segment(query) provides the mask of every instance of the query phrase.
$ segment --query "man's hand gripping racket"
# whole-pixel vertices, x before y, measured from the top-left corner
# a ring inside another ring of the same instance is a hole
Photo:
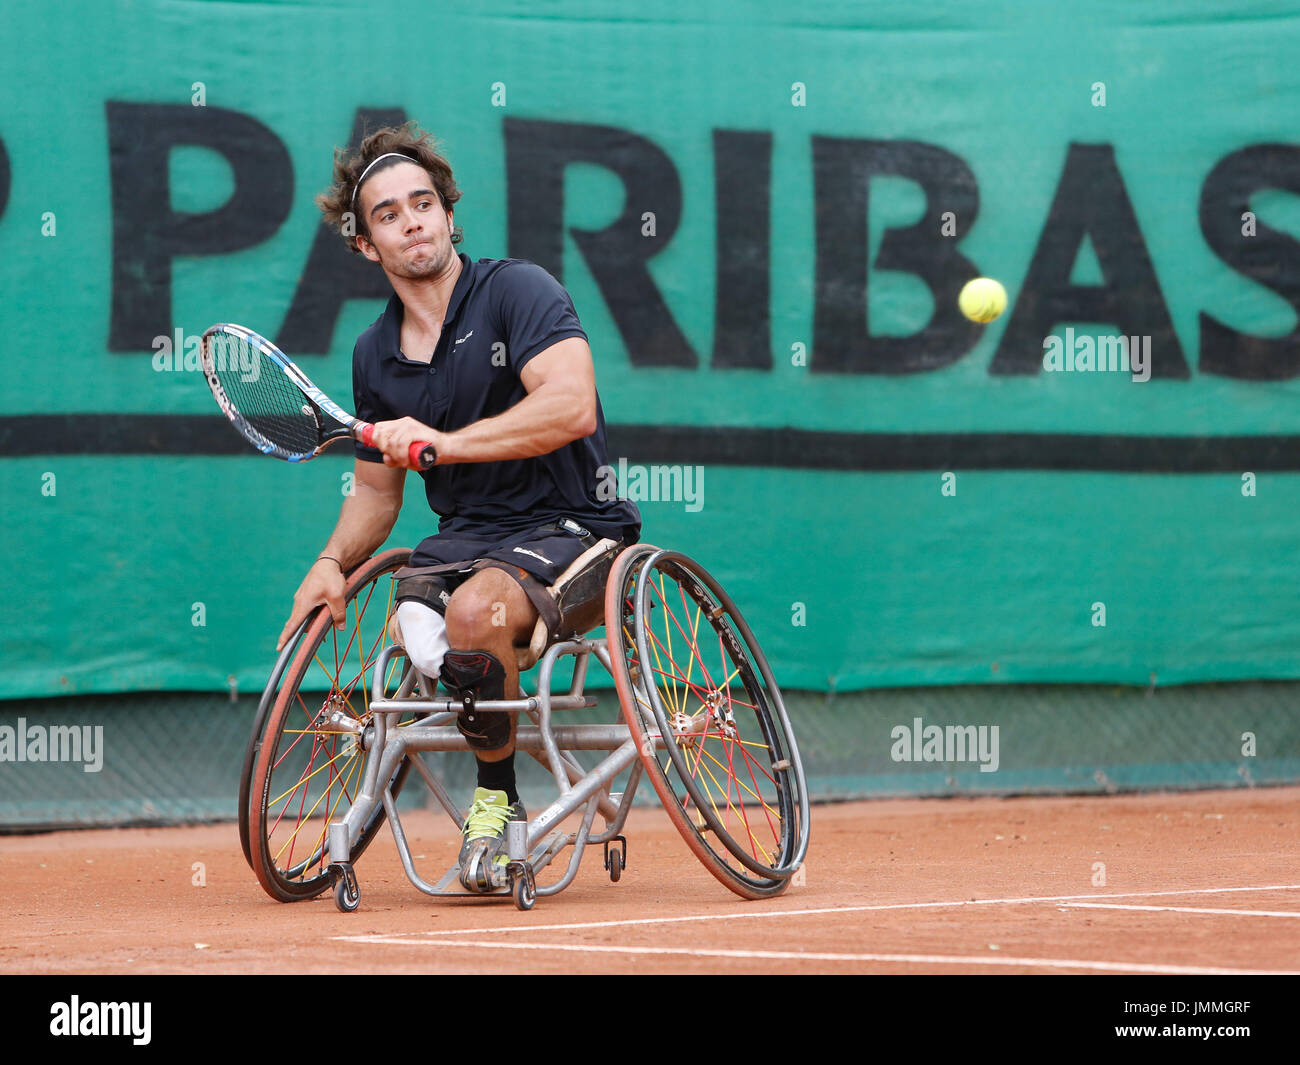
[[[262,453],[293,462],[311,460],[337,440],[350,438],[374,447],[375,424],[359,420],[329,399],[280,349],[254,331],[231,323],[212,325],[202,336],[201,357],[203,371],[218,405],[239,432]],[[432,442],[418,441],[410,443],[407,458],[410,468],[425,470],[435,466],[436,452]]]

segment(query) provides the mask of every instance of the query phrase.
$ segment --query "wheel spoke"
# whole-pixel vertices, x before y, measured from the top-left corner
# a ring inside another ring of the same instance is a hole
[[[705,676],[705,682],[708,683],[707,672],[704,668],[702,659],[699,655],[698,630],[700,615],[699,605],[696,604],[694,620],[691,629],[689,644],[691,654],[688,664],[686,683],[690,684],[690,678],[696,658],[700,658],[701,671]],[[686,603],[684,589],[679,585],[678,589],[682,600],[683,610],[689,614],[690,608]]]
[[[367,589],[365,605],[357,606],[360,597],[353,600],[357,637],[357,649],[360,666],[358,677],[361,681],[362,697],[364,712],[367,717],[370,713],[369,702],[369,687],[365,682],[365,677],[374,660],[372,656],[368,661],[363,649],[363,643],[361,637],[361,629],[362,617],[374,593],[374,584]],[[370,649],[370,654],[375,655],[383,638],[385,629],[381,629]]]
[[[662,661],[660,657],[658,641],[654,639],[652,634],[653,643],[651,648],[658,668],[652,667],[652,672],[657,672],[666,677],[669,676],[662,666]],[[665,689],[661,689],[668,698],[674,714],[678,711],[675,695],[676,690],[674,682],[673,688],[671,692]]]
[[[666,631],[667,640],[666,653],[669,661],[675,663],[675,658],[672,651],[672,646],[671,631]],[[673,687],[673,708],[675,712],[680,711],[681,707],[676,698],[677,691],[675,681]],[[664,605],[666,611],[666,600],[662,586],[662,575],[660,575],[660,583],[657,588],[660,594],[660,600]],[[655,587],[652,580],[651,587]],[[658,655],[656,652],[656,658],[658,661]]]
[[[307,735],[317,736],[319,733],[317,729],[310,729],[295,730],[285,729],[281,730],[283,735],[297,734],[298,738],[279,756],[274,763],[273,768],[278,769],[283,760],[288,756],[301,740],[302,736]],[[311,716],[309,720],[314,722],[316,716]]]
[[[742,789],[749,793],[754,800],[768,810],[774,813],[763,797],[755,791],[751,791],[748,786],[744,784],[742,780],[736,778],[738,789]],[[705,756],[718,765],[720,769],[726,770],[727,768],[715,755],[710,752],[704,752]]]
[[[320,797],[316,800],[311,809],[306,813],[305,817],[309,819],[315,811],[326,798],[329,794],[329,789],[325,789],[321,793]],[[286,845],[290,845],[290,853],[287,861],[292,862],[292,844],[293,840],[301,829],[304,817],[300,814],[298,826],[296,825],[294,831]],[[326,764],[327,766],[332,765],[333,762],[344,755],[337,755]],[[304,804],[307,792],[304,788]],[[284,848],[282,845],[280,853],[283,853]],[[279,855],[274,856],[278,859]]]
[[[304,784],[319,773],[329,768],[337,760],[345,755],[340,753],[302,777],[293,785],[279,796],[274,799],[268,801],[268,806],[272,806],[291,794],[300,786]],[[313,751],[312,760],[314,761],[316,751]],[[310,760],[307,767],[310,767]]]
[[[308,790],[304,787],[300,801],[296,825],[294,831],[289,838],[290,848],[289,861],[292,862],[292,844],[302,821],[302,810],[305,805]],[[312,757],[314,760],[315,753],[319,748],[319,737],[313,738],[312,753]],[[273,859],[273,863],[278,859],[278,855]],[[288,807],[288,803],[286,803],[286,810]]]
[[[660,669],[652,668],[651,672],[664,676],[669,679],[676,680],[681,680],[685,679],[679,673],[675,674],[670,674],[665,671]],[[702,702],[704,698],[703,689],[693,687],[691,690]]]
[[[735,739],[728,741],[745,746],[757,747],[766,750],[770,749],[766,743],[750,740]],[[709,733],[699,732],[680,732],[676,735],[688,737],[697,737],[707,735]]]
[[[353,800],[348,790],[348,784],[354,774],[359,774],[361,759],[354,757],[348,769],[346,778],[339,777],[340,790],[331,806],[327,806],[326,813],[322,821],[321,832],[317,838],[313,854],[318,856],[315,864],[323,868],[325,851],[324,844],[325,836],[343,797],[347,795],[350,806]]]
[[[751,744],[753,741],[745,741],[737,740],[736,743],[740,746],[741,752],[747,760],[775,786],[777,783],[775,777],[745,749],[745,744]],[[767,750],[771,750],[764,744],[753,744]]]
[[[293,735],[291,734],[324,736],[331,735],[353,735],[357,734],[353,730],[303,729],[296,730],[288,729],[282,730],[284,735]]]
[[[732,751],[731,747],[724,742],[727,756],[727,766],[729,781],[734,780],[737,786],[737,800],[740,815],[751,843],[751,854],[755,859],[759,858],[754,846],[763,851],[764,860],[771,864],[771,860],[765,849],[756,839],[750,825],[743,801],[740,796],[740,789],[748,790],[740,779],[736,777]],[[760,798],[760,804],[766,805]],[[757,794],[751,791],[751,795]]]
[[[707,752],[701,751],[701,758],[699,763],[721,794],[725,790],[728,813],[729,814],[731,806],[730,789],[725,789],[713,774],[709,768],[703,761],[703,757],[707,756],[716,763],[717,759]],[[709,795],[710,801],[710,805],[716,816],[718,812],[716,803],[710,791]]]
[[[676,673],[670,674],[661,668],[652,668],[651,672],[658,673],[675,681],[680,680],[684,682],[692,693],[703,702],[705,697],[705,690],[689,680],[689,669],[687,675],[683,676],[679,667]],[[647,630],[648,635],[656,652],[656,660],[659,661],[658,654],[658,649],[664,646],[653,631]],[[684,713],[684,708],[681,702],[674,698],[672,702],[674,712]],[[692,666],[696,657],[693,649],[690,663]],[[670,656],[669,661],[672,666],[678,665]],[[676,683],[672,688],[676,694]],[[702,673],[704,671],[701,661]]]
[[[702,658],[698,654],[698,646],[694,638],[688,635],[661,590],[661,599],[667,620],[671,620],[691,649],[693,659],[699,659],[700,667],[706,683],[710,688],[714,686]],[[671,647],[671,631],[665,626],[669,641]],[[698,623],[699,607],[697,603],[697,621]],[[661,572],[660,576],[662,581],[663,574]]]
[[[754,786],[754,793],[759,792],[760,787],[754,774],[754,769],[757,763],[742,746],[739,749]],[[772,822],[772,814],[776,811],[771,811],[766,802],[762,800],[762,805],[774,840],[779,844],[780,834],[776,827]],[[769,778],[775,786],[775,779]],[[761,773],[762,767],[758,766]]]

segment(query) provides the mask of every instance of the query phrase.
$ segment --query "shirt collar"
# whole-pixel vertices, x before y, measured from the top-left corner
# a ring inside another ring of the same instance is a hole
[[[449,322],[457,316],[460,307],[472,283],[471,273],[473,265],[465,253],[458,253],[458,257],[461,263],[461,271],[448,304],[445,316],[444,323]]]
[[[384,313],[381,329],[385,353],[395,356],[399,355],[401,346],[400,333],[404,312],[404,308],[395,292],[389,300]],[[455,319],[466,296],[472,285],[472,263],[464,253],[459,253],[458,257],[461,263],[461,270],[446,310],[443,326]]]

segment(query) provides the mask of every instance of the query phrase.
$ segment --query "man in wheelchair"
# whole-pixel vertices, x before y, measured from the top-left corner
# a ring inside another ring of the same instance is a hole
[[[439,516],[438,532],[422,541],[397,576],[395,634],[420,673],[438,680],[464,707],[456,724],[477,755],[477,786],[463,830],[459,877],[467,891],[490,891],[507,821],[527,818],[515,787],[515,714],[474,711],[474,701],[518,698],[519,647],[529,645],[538,628],[557,636],[560,617],[548,589],[562,576],[639,540],[641,519],[633,502],[607,496],[599,470],[611,466],[589,344],[566,290],[540,266],[520,260],[471,260],[453,247],[462,239],[453,214],[460,195],[449,164],[426,133],[407,125],[366,136],[356,154],[336,153],[333,187],[316,199],[327,221],[339,228],[350,250],[380,265],[395,291],[382,315],[356,341],[353,358],[354,410],[359,418],[376,423],[373,449],[356,443],[354,489],[343,504],[336,526],[297,590],[281,647],[313,608],[326,603],[341,630],[345,625],[344,574],[384,544],[399,516],[411,442],[432,442],[438,463],[421,474],[429,507]]]

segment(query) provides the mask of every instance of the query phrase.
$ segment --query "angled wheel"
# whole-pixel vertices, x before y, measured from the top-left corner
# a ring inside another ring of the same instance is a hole
[[[807,851],[809,813],[803,772],[780,692],[752,633],[733,601],[703,568],[682,554],[636,545],[617,559],[607,591],[607,635],[625,719],[640,742],[641,759],[664,807],[688,845],[721,883],[745,898],[763,898],[782,893]],[[668,738],[656,753],[656,737]]]
[[[252,869],[253,861],[250,839],[250,794],[254,766],[264,738],[266,723],[279,691],[284,672],[295,654],[304,631],[315,619],[314,613],[306,619],[285,646],[273,668],[260,700],[242,766],[238,802],[238,826],[242,849],[247,863]]]
[[[375,661],[388,642],[387,621],[394,587],[389,575],[406,563],[409,551],[396,548],[369,559],[350,574],[346,583],[347,623],[343,631],[335,630],[328,609],[321,607],[310,617],[271,677],[246,758],[241,805],[248,826],[240,825],[250,863],[266,893],[283,902],[315,897],[330,888],[327,824],[348,812],[361,784],[367,752],[360,748],[352,723],[362,728],[370,723],[369,703]],[[374,837],[385,817],[382,805],[377,805],[347,860],[354,863]],[[404,759],[387,784],[396,797],[411,767]],[[346,720],[348,728],[329,722],[336,713]],[[406,660],[396,658],[392,667],[395,673]]]

